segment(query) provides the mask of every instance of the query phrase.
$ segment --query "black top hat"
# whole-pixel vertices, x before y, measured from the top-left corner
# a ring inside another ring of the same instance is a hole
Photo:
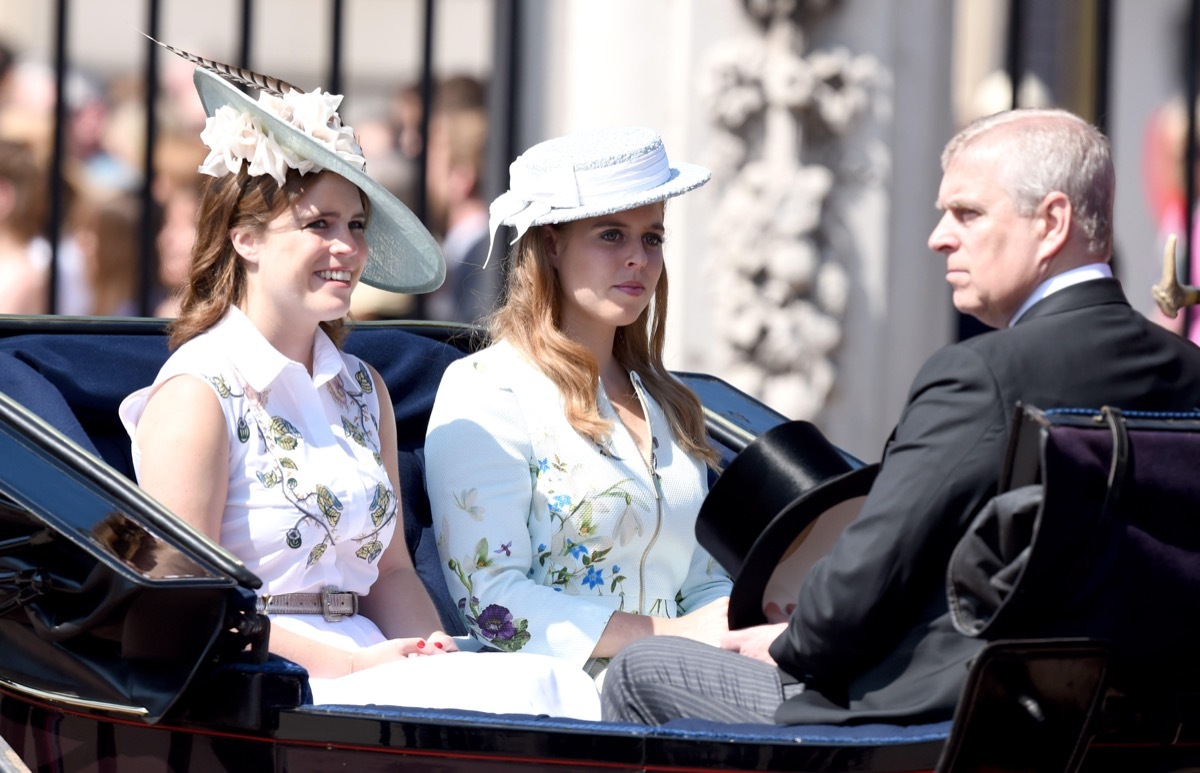
[[[789,421],[770,429],[741,451],[714,483],[699,512],[696,528],[697,539],[735,580],[729,603],[729,627],[737,629],[768,622],[764,608],[774,601],[785,611],[794,603],[805,573],[815,560],[826,553],[846,525],[857,513],[878,472],[878,464],[867,465],[833,446],[813,424],[803,421]]]

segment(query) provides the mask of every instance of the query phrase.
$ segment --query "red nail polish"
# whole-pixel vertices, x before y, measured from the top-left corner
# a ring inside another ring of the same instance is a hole
[[[420,648],[424,648],[426,644],[424,640],[420,640],[419,642],[418,640],[417,647]]]
[[[435,642],[435,647],[439,649],[443,649],[444,648],[442,643],[440,642]]]

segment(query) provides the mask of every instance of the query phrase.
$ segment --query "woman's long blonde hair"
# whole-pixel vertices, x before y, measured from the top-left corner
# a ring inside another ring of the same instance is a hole
[[[269,223],[293,205],[325,173],[302,175],[294,169],[289,169],[283,187],[268,175],[250,176],[244,163],[238,173],[208,179],[203,190],[197,216],[196,238],[193,246],[188,280],[184,287],[178,317],[168,325],[170,349],[174,349],[212,327],[221,319],[231,306],[240,304],[246,291],[246,272],[243,262],[233,246],[230,235],[233,228],[242,227],[261,233]],[[320,323],[321,327],[335,344],[340,344],[347,332],[344,318]]]
[[[490,318],[490,332],[493,340],[506,340],[545,373],[563,394],[566,419],[577,432],[599,444],[612,432],[612,423],[600,416],[597,400],[598,363],[587,348],[568,337],[561,329],[562,304],[557,274],[545,249],[543,229],[560,226],[546,225],[528,229],[514,248],[503,303]],[[669,373],[662,360],[665,335],[668,292],[667,272],[663,267],[650,304],[633,323],[617,329],[612,352],[620,366],[638,373],[647,390],[661,406],[676,440],[688,454],[705,461],[713,469],[719,468],[720,456],[707,442],[702,405],[694,393]]]

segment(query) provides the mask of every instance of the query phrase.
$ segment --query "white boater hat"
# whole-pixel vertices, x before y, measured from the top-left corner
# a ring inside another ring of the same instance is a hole
[[[547,140],[530,148],[510,164],[510,189],[491,203],[489,222],[493,242],[500,224],[516,228],[514,243],[531,227],[545,224],[567,222],[631,209],[676,196],[706,183],[711,177],[710,170],[688,162],[671,166],[659,133],[646,127],[616,127],[588,131]]]

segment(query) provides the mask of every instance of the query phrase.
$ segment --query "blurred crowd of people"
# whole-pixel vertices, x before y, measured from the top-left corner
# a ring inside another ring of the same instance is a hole
[[[207,152],[199,138],[205,116],[191,83],[191,64],[167,56],[159,78],[151,191],[152,242],[147,254],[153,262],[153,286],[142,292],[143,195],[146,140],[144,80],[140,72],[105,79],[74,69],[65,78],[66,111],[57,238],[51,218],[56,76],[51,66],[23,58],[20,51],[0,41],[0,313],[174,317],[178,290],[186,280],[195,230],[196,210],[205,177],[196,170]],[[419,89],[403,83],[395,89],[384,109],[353,121],[372,173],[414,210],[423,201],[428,228],[443,241],[449,267],[445,287],[429,297],[397,295],[361,285],[355,293],[353,315],[360,319],[420,318],[476,322],[490,311],[498,288],[498,260],[484,272],[482,265],[487,252],[487,206],[480,193],[487,130],[486,83],[469,76],[453,76],[436,85],[426,141],[422,134],[423,99]],[[418,197],[419,161],[426,157],[425,197]]]

